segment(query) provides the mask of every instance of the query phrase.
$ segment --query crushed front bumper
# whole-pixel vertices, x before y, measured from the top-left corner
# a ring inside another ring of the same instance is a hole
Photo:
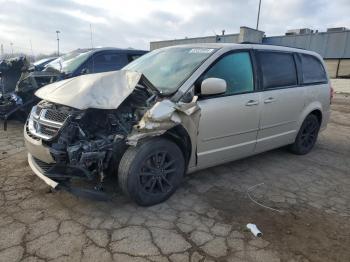
[[[70,180],[73,178],[90,183],[92,183],[86,171],[76,166],[60,166],[55,162],[50,153],[49,148],[42,144],[41,139],[36,139],[29,136],[25,127],[24,134],[25,142],[28,152],[28,162],[34,173],[48,185],[54,189],[67,191],[77,196],[93,199],[93,200],[104,201],[110,200],[110,196],[98,189],[93,189],[81,187],[75,187],[71,185]]]
[[[53,188],[57,190],[63,190],[68,192],[76,196],[81,197],[88,198],[93,200],[102,201],[109,201],[111,198],[111,196],[102,191],[93,189],[89,189],[71,186],[65,179],[66,179],[64,175],[57,175],[56,178],[64,180],[58,181],[58,182],[50,178],[51,174],[47,173],[46,169],[51,169],[54,164],[47,164],[39,160],[34,158],[29,152],[28,155],[28,162],[30,166],[34,173],[48,185]]]
[[[59,165],[55,163],[47,163],[40,160],[36,158],[28,152],[28,161],[30,166],[37,175],[42,179],[49,185],[55,188],[58,184],[67,183],[71,179],[77,179],[89,182],[91,180],[88,175],[87,171],[77,166],[63,165]]]
[[[33,156],[29,153],[28,154],[28,162],[31,168],[35,174],[47,184],[53,188],[55,188],[58,186],[58,182],[55,181],[44,175],[45,172],[35,160]]]

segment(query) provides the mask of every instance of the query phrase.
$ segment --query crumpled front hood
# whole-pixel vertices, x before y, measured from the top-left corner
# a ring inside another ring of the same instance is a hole
[[[121,71],[116,71],[93,74],[84,75],[64,80],[50,84],[38,90],[35,95],[40,98],[55,103],[83,110],[90,108],[103,109],[116,109],[133,91],[141,78],[142,74],[137,72],[132,71],[120,70]]]

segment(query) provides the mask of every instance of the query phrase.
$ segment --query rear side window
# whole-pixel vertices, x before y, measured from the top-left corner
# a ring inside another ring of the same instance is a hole
[[[92,71],[96,73],[100,72],[104,72],[109,71],[118,70],[125,66],[128,62],[126,55],[127,54],[119,53],[110,53],[108,54],[100,54],[96,55],[93,59],[93,64],[94,70]]]
[[[263,86],[264,89],[272,89],[282,87],[292,86],[297,85],[297,75],[295,63],[293,55],[294,54],[288,53],[271,52],[265,51],[259,51],[258,54],[258,58],[260,62],[262,74]]]
[[[315,83],[319,83],[326,82],[327,80],[326,73],[324,68],[321,62],[315,57],[310,55],[306,55],[302,54],[301,56],[302,68],[303,83],[308,84]]]

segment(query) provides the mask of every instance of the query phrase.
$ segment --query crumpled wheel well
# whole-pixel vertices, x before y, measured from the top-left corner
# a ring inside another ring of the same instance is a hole
[[[190,136],[186,130],[183,126],[179,124],[171,128],[164,133],[160,135],[156,136],[150,136],[142,138],[138,141],[138,144],[146,141],[155,137],[161,137],[169,140],[173,142],[178,145],[183,153],[185,161],[185,165],[187,169],[189,163],[192,151],[192,146]],[[118,169],[119,167],[119,163],[121,159],[126,151],[128,147],[132,147],[135,145],[128,145],[130,146],[124,145],[123,147],[120,143],[117,147],[119,149],[114,152],[108,167],[107,174],[112,175],[117,174]]]
[[[178,145],[183,153],[185,160],[186,167],[187,167],[189,162],[192,151],[191,139],[185,128],[181,125],[178,125],[166,131],[161,137],[164,137],[172,141]]]

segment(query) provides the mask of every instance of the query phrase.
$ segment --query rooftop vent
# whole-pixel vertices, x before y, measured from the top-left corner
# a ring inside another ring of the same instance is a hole
[[[328,32],[341,32],[349,30],[348,28],[344,27],[336,27],[332,28],[328,28],[327,31]]]
[[[309,34],[313,32],[311,29],[307,28],[302,28],[300,29],[292,29],[287,31],[285,35],[294,35]]]

